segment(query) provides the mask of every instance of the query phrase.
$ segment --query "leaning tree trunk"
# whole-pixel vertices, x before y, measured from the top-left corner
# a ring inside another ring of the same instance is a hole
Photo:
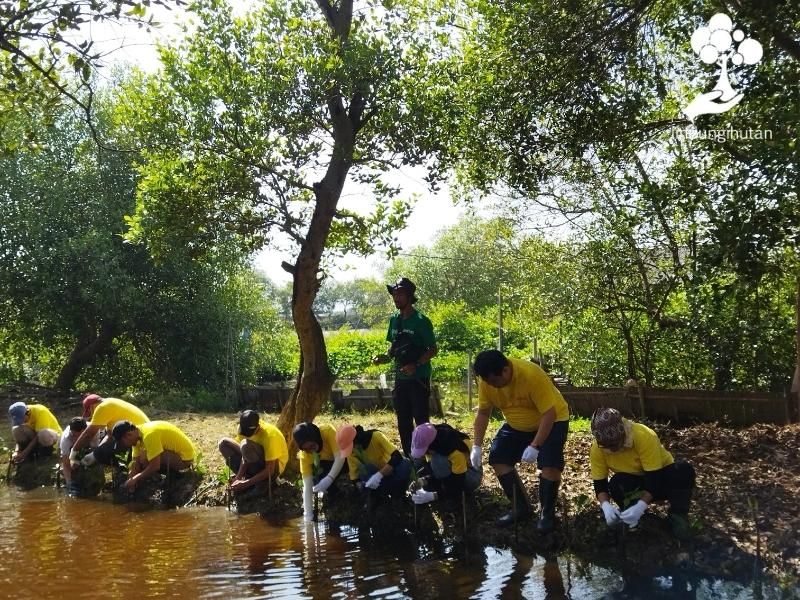
[[[312,307],[319,288],[319,267],[343,187],[353,160],[356,134],[364,124],[363,115],[366,103],[361,91],[354,91],[346,108],[341,90],[335,83],[327,91],[327,103],[333,140],[333,146],[327,170],[322,180],[314,186],[315,208],[295,265],[285,265],[293,276],[292,314],[299,341],[302,362],[298,381],[293,393],[281,412],[277,426],[285,434],[290,445],[290,457],[295,455],[291,431],[295,423],[313,420],[325,402],[329,400],[334,378],[328,366],[325,342],[321,328]],[[328,0],[316,0],[334,37],[339,38],[343,48],[349,35],[352,18],[352,0],[342,0],[336,7]]]
[[[98,333],[92,328],[87,328],[77,341],[66,362],[60,371],[55,384],[55,388],[61,391],[66,397],[73,388],[75,380],[83,368],[94,361],[100,356],[109,352],[112,347],[112,343],[116,333],[115,328],[107,324],[102,324]]]
[[[315,186],[316,205],[309,229],[295,265],[289,267],[293,275],[292,314],[301,352],[301,365],[297,384],[289,400],[283,407],[277,426],[285,435],[290,446],[290,458],[295,456],[293,439],[290,432],[298,422],[312,421],[329,397],[335,379],[327,363],[327,352],[322,329],[313,311],[313,303],[319,288],[318,272],[321,258],[330,229],[334,213],[349,166],[349,162],[332,159],[325,178]],[[294,468],[294,458],[290,462],[290,468]]]
[[[326,346],[321,327],[312,309],[320,284],[318,277],[320,262],[345,180],[352,162],[353,141],[355,130],[342,105],[340,96],[336,94],[328,101],[334,123],[340,115],[345,122],[334,126],[336,144],[325,177],[314,186],[316,205],[310,224],[295,265],[288,267],[293,275],[292,313],[300,347],[302,363],[298,382],[278,421],[278,426],[291,442],[290,431],[296,423],[313,420],[325,402],[329,400],[334,378],[328,366]]]

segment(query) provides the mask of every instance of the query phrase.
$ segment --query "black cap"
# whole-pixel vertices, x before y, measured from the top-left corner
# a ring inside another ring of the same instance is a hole
[[[417,301],[415,296],[416,286],[411,280],[405,277],[401,277],[394,284],[388,285],[387,283],[387,290],[390,295],[396,290],[403,290],[411,297],[412,303]]]
[[[239,434],[248,437],[253,435],[258,427],[260,418],[259,413],[253,410],[245,410],[240,413],[239,428]]]

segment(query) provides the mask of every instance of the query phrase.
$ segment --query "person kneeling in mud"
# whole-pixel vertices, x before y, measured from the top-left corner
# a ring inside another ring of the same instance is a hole
[[[56,444],[62,431],[57,419],[47,407],[37,404],[28,405],[23,402],[15,402],[9,408],[9,415],[12,425],[12,437],[16,443],[16,447],[11,456],[11,463],[20,464],[29,459],[52,456]]]
[[[285,438],[279,429],[261,419],[259,413],[253,410],[245,410],[240,413],[238,433],[235,439],[223,438],[219,441],[218,447],[227,465],[234,473],[229,482],[231,491],[237,495],[250,490],[259,490],[258,485],[270,479],[275,480],[283,471],[288,461],[288,449]],[[259,491],[251,491],[250,494],[257,494]]]
[[[625,419],[618,410],[610,408],[598,408],[591,418],[591,428],[594,439],[590,451],[591,474],[597,499],[608,525],[613,526],[622,523],[634,529],[650,503],[665,500],[669,501],[669,519],[674,536],[683,539],[690,535],[688,512],[695,483],[695,469],[687,462],[674,460],[672,455],[664,448],[655,432],[647,426]],[[610,503],[612,497],[620,509]],[[608,480],[609,471],[615,474]]]
[[[112,428],[117,422],[127,421],[137,426],[149,422],[149,418],[141,409],[130,403],[117,398],[104,398],[96,394],[89,394],[82,400],[84,419],[89,419],[87,428],[82,432],[75,441],[70,452],[70,464],[73,469],[79,466],[90,467],[96,463],[106,466],[110,466],[122,473],[124,469],[125,458],[116,455],[116,443],[112,436]],[[106,434],[100,443],[91,448],[91,442],[99,432],[104,430]]]
[[[300,471],[303,483],[303,515],[306,522],[314,520],[313,502],[313,494],[323,493],[330,489],[330,493],[334,493],[335,487],[331,488],[341,471],[346,459],[341,453],[337,443],[337,431],[330,423],[319,426],[305,421],[296,425],[292,433],[293,438],[299,450],[297,455],[300,466]]]
[[[70,458],[72,449],[76,441],[89,425],[83,417],[75,417],[70,420],[69,424],[62,433],[59,444],[61,468],[67,490],[73,496],[85,494],[94,495],[100,491],[103,481],[102,467],[99,467],[101,473],[97,479],[100,484],[96,491],[85,489],[84,482],[84,473],[92,467],[83,466],[78,461],[74,467]],[[87,453],[93,451],[103,439],[106,433],[104,429],[99,429],[96,434],[90,441],[89,446],[85,449]]]
[[[447,424],[434,425],[430,423],[423,423],[413,430],[411,455],[418,479],[412,483],[412,499],[415,504],[424,504],[437,499],[441,496],[460,497],[462,492],[472,492],[480,485],[482,474],[469,463],[470,446],[468,435],[457,430]]]
[[[132,448],[132,461],[128,477],[123,486],[129,493],[133,493],[138,486],[154,476],[188,469],[192,466],[197,454],[194,446],[187,436],[176,426],[164,421],[151,421],[137,426],[129,421],[120,421],[113,426],[112,433],[117,451]]]
[[[397,448],[392,445],[383,433],[378,430],[365,430],[360,426],[344,425],[337,433],[337,442],[341,455],[347,458],[350,479],[359,491],[367,495],[365,505],[368,511],[375,507],[384,497],[403,498],[408,487],[412,468],[409,460],[403,457]]]

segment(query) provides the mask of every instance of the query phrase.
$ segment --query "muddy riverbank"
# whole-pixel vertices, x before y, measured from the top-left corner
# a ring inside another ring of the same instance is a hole
[[[690,542],[679,542],[670,535],[662,506],[647,512],[638,531],[621,534],[607,529],[593,496],[587,461],[591,437],[587,431],[571,431],[567,447],[567,463],[559,499],[560,528],[553,535],[539,536],[530,521],[515,528],[499,529],[492,523],[507,507],[495,476],[487,469],[480,490],[465,503],[439,503],[414,509],[412,503],[388,503],[367,514],[347,485],[337,501],[323,499],[320,509],[328,521],[363,525],[390,533],[399,528],[453,539],[470,546],[488,545],[511,548],[524,553],[545,555],[565,551],[622,571],[643,572],[676,568],[736,579],[747,578],[762,571],[777,579],[789,594],[796,593],[800,579],[800,544],[795,531],[800,519],[800,470],[797,458],[800,452],[800,425],[758,425],[740,430],[712,423],[677,429],[661,424],[652,424],[673,455],[692,461],[698,474],[698,489],[692,509],[694,535]],[[224,484],[223,463],[216,448],[219,438],[235,433],[236,414],[175,413],[150,407],[145,409],[151,418],[173,421],[190,436],[201,452],[200,476],[182,489],[178,504],[228,506],[231,501]],[[270,492],[271,498],[251,498],[232,505],[242,512],[257,512],[276,522],[300,516],[300,490],[296,478],[288,476]],[[377,412],[364,415],[320,415],[317,422],[350,423],[379,428],[398,444],[391,413]],[[535,469],[523,467],[520,472],[536,504]],[[450,422],[470,432],[471,416],[451,415]],[[68,421],[78,407],[64,407],[55,411],[62,423]],[[0,474],[5,474],[9,455],[6,450],[0,458]],[[487,443],[500,422],[492,422],[487,437]],[[8,424],[0,434],[9,446]],[[273,421],[278,415],[265,415]]]

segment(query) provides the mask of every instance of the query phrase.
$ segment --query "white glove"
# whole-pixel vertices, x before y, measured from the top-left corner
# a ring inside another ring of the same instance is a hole
[[[319,481],[320,482],[313,487],[313,492],[316,493],[325,492],[330,486],[333,482],[333,479],[327,474],[323,479]]]
[[[539,452],[539,450],[529,445],[525,449],[522,456],[522,461],[529,463],[533,463],[536,462]]]
[[[477,445],[473,445],[470,454],[470,461],[473,467],[477,470],[481,470],[482,460],[482,454],[481,447]]]
[[[88,453],[81,459],[80,464],[85,467],[89,467],[96,463],[97,461],[96,457],[92,453]]]
[[[383,474],[379,471],[378,471],[369,478],[365,484],[366,487],[370,489],[377,489],[379,486],[383,478]]]
[[[303,514],[305,523],[313,521],[313,493],[312,489],[313,483],[313,477],[309,474],[303,476]]]
[[[79,466],[80,462],[78,456],[79,455],[78,451],[74,450],[70,451],[69,457],[70,465],[72,468],[76,468]]]
[[[620,514],[619,510],[608,501],[603,501],[601,504],[601,508],[608,526],[612,526],[619,522],[620,518]]]
[[[420,489],[415,492],[412,496],[412,501],[416,504],[424,504],[428,503],[437,499],[437,492],[427,491]]]
[[[638,523],[640,519],[647,509],[648,504],[640,499],[637,503],[621,513],[620,518],[624,523],[631,527],[635,527]]]

